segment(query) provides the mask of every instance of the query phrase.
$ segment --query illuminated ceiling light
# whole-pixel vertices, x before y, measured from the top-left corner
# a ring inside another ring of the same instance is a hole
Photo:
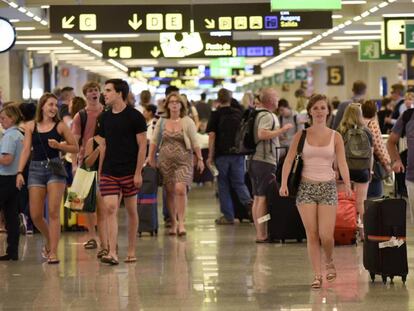
[[[71,50],[75,48],[72,46],[60,46],[58,47],[28,47],[27,50],[29,51],[52,50]]]
[[[187,65],[208,65],[210,64],[210,60],[182,60],[177,62],[178,64]]]
[[[212,31],[214,32],[210,32],[210,36],[223,37],[228,36],[232,36],[232,32],[230,31]]]
[[[365,34],[380,34],[382,33],[380,29],[376,30],[348,30],[343,32],[346,34],[352,35]]]
[[[389,3],[393,3],[398,0],[388,0]]]
[[[366,11],[360,14],[362,15],[359,15],[363,18],[364,18],[370,15],[371,13],[368,11]]]
[[[359,16],[356,16],[352,19],[356,22],[362,19],[362,17],[358,15]]]
[[[15,30],[18,31],[31,31],[37,29],[34,27],[15,27]]]
[[[39,44],[41,45],[46,44],[62,44],[62,41],[60,40],[40,40],[36,41],[32,40],[26,40],[22,41],[16,41],[15,44],[18,45],[22,45]]]
[[[112,59],[109,59],[108,62],[125,72],[128,72],[128,67],[127,67],[120,63]]]
[[[384,14],[381,16],[386,17],[414,17],[414,13],[392,13],[388,14]]]
[[[50,5],[41,5],[41,8],[44,9],[49,9],[50,7]]]
[[[331,39],[334,40],[354,40],[377,39],[381,39],[381,36],[379,35],[361,35],[359,36],[336,36]]]
[[[378,5],[380,7],[378,8],[383,8],[389,5],[389,3],[384,1],[385,2],[383,2]]]
[[[28,11],[23,7],[19,7],[18,10],[19,11],[22,13],[26,13]]]
[[[376,6],[374,7],[369,10],[369,12],[373,13],[379,10],[379,7]]]
[[[94,35],[84,35],[84,38],[92,39],[109,38],[136,38],[140,36],[139,34],[98,34]]]
[[[41,18],[37,16],[34,16],[33,19],[38,22],[41,22]]]
[[[363,24],[367,26],[379,26],[383,24],[383,22],[381,21],[373,21],[369,22],[364,22]]]
[[[282,42],[297,41],[302,41],[303,39],[303,37],[281,37],[277,39],[280,39],[278,40]]]
[[[25,36],[17,36],[18,41],[20,39],[49,39],[53,36],[49,35],[29,35]]]
[[[47,26],[48,24],[48,22],[44,20],[40,20],[42,21],[40,22],[42,25]]]
[[[332,17],[332,19],[339,19],[343,18],[343,15],[337,14],[333,14]]]
[[[343,23],[345,24],[343,25],[348,26],[352,24],[352,21],[350,20],[348,20]]]
[[[288,36],[305,35],[311,35],[314,33],[311,31],[269,31],[267,32],[259,32],[258,34],[262,36]]]
[[[359,41],[345,41],[347,42],[343,41],[345,42],[321,42],[320,45],[323,46],[331,46],[346,45],[344,46],[349,45],[359,45]]]
[[[90,43],[95,44],[102,44],[103,42],[103,40],[92,40],[92,42]]]
[[[15,3],[11,1],[8,2],[8,3],[11,7],[16,8],[18,8],[18,5]]]
[[[34,14],[32,12],[28,11],[27,10],[26,14],[28,17],[33,18],[34,16]]]
[[[368,2],[364,0],[354,0],[356,1],[348,0],[344,0],[340,2],[342,3],[341,4],[345,5],[360,4],[365,4]]]
[[[282,47],[289,47],[293,45],[292,43],[280,43],[279,46]]]
[[[10,19],[9,21],[12,23],[16,23],[20,22],[20,19]]]
[[[316,46],[310,48],[312,49],[317,50],[321,50],[338,49],[353,49],[354,47],[350,45],[334,45],[330,46]]]

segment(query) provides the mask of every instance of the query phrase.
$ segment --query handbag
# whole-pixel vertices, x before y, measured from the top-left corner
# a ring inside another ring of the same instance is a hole
[[[61,160],[59,159],[55,161],[56,160],[51,160],[48,156],[46,149],[43,144],[43,142],[39,133],[36,128],[36,131],[44,153],[45,153],[47,160],[46,168],[48,168],[53,175],[56,175],[61,176],[67,178],[68,176],[67,172]]]
[[[288,177],[288,183],[287,183],[290,197],[291,196],[296,196],[299,186],[301,179],[302,172],[303,168],[303,162],[302,153],[306,136],[306,130],[303,130],[298,144],[296,153],[295,157],[290,173]]]
[[[388,172],[385,169],[376,157],[374,159],[373,170],[373,174],[372,179],[375,180],[384,180],[388,178],[389,176]]]
[[[96,190],[97,184],[96,171],[91,171],[80,167],[76,171],[71,187],[68,188],[68,195],[65,202],[64,206],[75,212],[83,212],[92,213],[96,211]]]

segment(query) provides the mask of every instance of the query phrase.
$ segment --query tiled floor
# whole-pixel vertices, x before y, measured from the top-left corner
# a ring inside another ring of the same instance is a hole
[[[191,191],[187,216],[188,236],[183,238],[165,236],[161,226],[158,238],[146,236],[140,239],[137,252],[138,262],[134,264],[121,264],[115,267],[104,266],[97,261],[95,251],[85,251],[81,245],[85,238],[84,233],[64,233],[60,243],[59,254],[62,262],[57,266],[49,266],[40,257],[41,236],[21,237],[21,261],[0,263],[0,310],[198,310],[366,310],[414,310],[413,278],[410,273],[405,287],[398,278],[394,285],[383,285],[379,279],[373,285],[362,265],[362,245],[336,248],[335,253],[338,277],[335,283],[326,285],[319,291],[311,291],[309,285],[312,278],[305,245],[296,243],[260,245],[254,243],[254,228],[249,223],[218,227],[214,225],[214,219],[219,213],[212,189],[195,188]],[[125,220],[120,230],[120,259],[126,253],[126,235]],[[409,240],[409,264],[411,270],[414,256],[410,239],[413,235],[413,227],[410,223],[408,232]],[[4,241],[5,235],[0,235],[0,242]],[[124,219],[125,215],[122,210],[120,218]]]

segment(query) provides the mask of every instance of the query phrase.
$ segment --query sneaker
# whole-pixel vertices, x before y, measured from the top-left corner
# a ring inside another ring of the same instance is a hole
[[[33,224],[30,222],[28,222],[26,228],[27,228],[26,233],[26,235],[33,235],[34,233]]]
[[[19,228],[20,232],[22,235],[26,235],[27,231],[27,222],[26,217],[23,213],[19,213],[19,217],[20,223]]]
[[[215,223],[218,225],[233,225],[234,223],[234,221],[233,220],[229,220],[227,219],[223,216],[220,217],[215,220]]]

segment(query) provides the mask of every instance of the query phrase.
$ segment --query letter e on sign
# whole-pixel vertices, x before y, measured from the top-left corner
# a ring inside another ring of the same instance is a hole
[[[342,66],[328,66],[328,80],[327,85],[338,86],[340,85],[344,85],[344,67]]]

